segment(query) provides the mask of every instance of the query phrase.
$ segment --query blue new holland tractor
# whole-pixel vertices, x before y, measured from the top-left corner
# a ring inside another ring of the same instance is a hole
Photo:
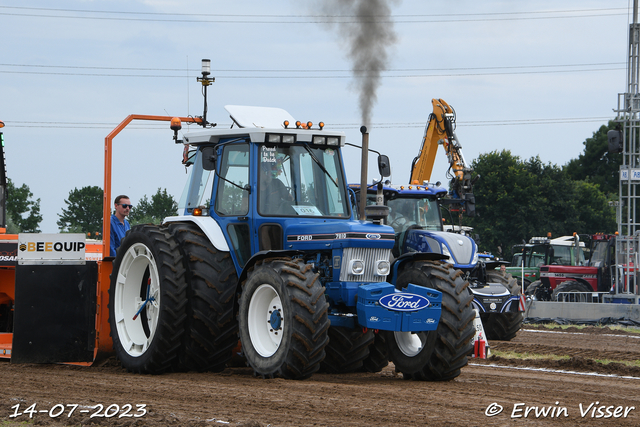
[[[390,209],[386,222],[394,229],[395,241],[392,251],[393,257],[400,259],[404,256],[420,253],[435,253],[444,255],[446,261],[451,264],[470,285],[468,289],[473,294],[473,307],[479,311],[487,339],[511,340],[522,326],[523,318],[520,303],[521,293],[520,286],[511,274],[499,271],[499,266],[505,262],[479,255],[477,245],[473,239],[465,234],[447,231],[443,231],[441,205],[448,191],[441,186],[428,183],[421,185],[393,185],[387,181],[383,186],[382,182],[367,187],[367,205],[385,204]],[[360,184],[350,184],[350,188],[360,197]],[[390,160],[385,156],[381,156],[380,163],[388,164]]]
[[[230,130],[210,127],[184,134],[182,141],[177,139],[180,123],[172,123],[176,141],[185,144],[184,162],[190,172],[177,216],[166,218],[162,225],[135,225],[123,239],[113,266],[109,305],[111,332],[116,353],[125,369],[143,374],[170,371],[220,371],[227,366],[240,340],[243,355],[257,376],[305,379],[321,368],[330,372],[379,371],[391,360],[405,377],[420,380],[448,380],[458,376],[472,348],[474,314],[467,280],[438,254],[416,252],[391,260],[396,236],[394,229],[377,221],[356,220],[345,180],[342,153],[346,135],[306,123],[296,122],[285,110],[270,108],[226,106],[234,124]]]

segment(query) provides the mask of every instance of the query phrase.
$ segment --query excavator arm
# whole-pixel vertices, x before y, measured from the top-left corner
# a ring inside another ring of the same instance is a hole
[[[433,110],[426,125],[421,148],[418,154],[413,161],[410,182],[420,184],[430,180],[437,152],[438,145],[442,145],[447,157],[449,165],[447,176],[450,180],[450,194],[451,198],[459,201],[468,215],[472,217],[475,213],[475,200],[473,196],[472,188],[476,178],[472,182],[471,175],[473,171],[466,163],[458,140],[455,134],[455,123],[456,117],[454,109],[442,99],[432,99]]]

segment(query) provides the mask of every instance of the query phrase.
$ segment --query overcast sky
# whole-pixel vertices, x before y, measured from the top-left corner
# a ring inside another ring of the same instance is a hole
[[[327,2],[282,0],[262,1],[110,0],[0,1],[0,26],[3,42],[0,57],[0,118],[4,123],[7,175],[18,185],[27,184],[42,204],[42,232],[58,232],[56,223],[71,189],[95,185],[103,187],[104,139],[112,129],[130,114],[185,116],[202,114],[201,86],[196,82],[203,58],[209,58],[216,82],[209,87],[208,120],[223,126],[231,125],[224,104],[280,107],[301,121],[325,121],[327,128],[346,131],[348,142],[359,144],[362,119],[349,51],[349,42],[327,16]],[[376,91],[377,99],[371,111],[370,147],[390,156],[394,183],[408,182],[411,161],[418,152],[433,98],[441,98],[456,109],[458,134],[468,164],[483,153],[506,149],[523,160],[538,155],[543,162],[561,166],[582,153],[585,139],[614,116],[619,93],[626,92],[627,39],[631,0],[501,1],[404,1],[388,1],[391,12],[388,29],[395,33],[396,42],[387,47],[388,63]],[[179,200],[186,176],[181,163],[182,147],[174,145],[168,123],[137,122],[114,139],[112,195],[127,193],[135,204],[143,195],[151,196],[161,187]],[[360,176],[359,150],[346,148],[345,161],[348,181],[357,182]],[[446,181],[446,157],[439,151],[431,181]],[[375,158],[370,159],[370,178],[375,177]]]

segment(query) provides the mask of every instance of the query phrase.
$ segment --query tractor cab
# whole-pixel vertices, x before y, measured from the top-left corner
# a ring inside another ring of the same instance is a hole
[[[200,139],[197,135],[188,136],[188,142],[197,147],[190,177],[179,205],[183,215],[212,217],[219,226],[214,228],[226,236],[225,240],[232,243],[232,252],[239,268],[252,256],[259,251],[295,249],[303,242],[308,245],[315,238],[299,225],[332,222],[338,231],[345,232],[355,224],[348,225],[351,216],[343,176],[342,161],[338,144],[343,135],[322,136],[323,144],[297,140],[297,135],[284,129],[282,134],[268,134],[264,132],[247,132],[240,129],[236,136],[220,138],[214,146],[209,143],[210,135]],[[336,145],[326,144],[327,139]]]
[[[306,258],[322,271],[321,277],[334,301],[355,307],[357,286],[363,282],[385,283],[390,272],[390,254],[394,239],[393,228],[353,218],[346,185],[341,150],[345,143],[345,136],[342,132],[326,131],[322,123],[315,127],[311,122],[294,124],[290,115],[282,109],[233,106],[226,106],[237,128],[207,130],[190,133],[184,136],[184,144],[188,144],[191,173],[179,205],[182,216],[167,218],[167,222],[191,221],[197,224],[220,250],[229,251],[240,277],[259,260],[279,253]]]

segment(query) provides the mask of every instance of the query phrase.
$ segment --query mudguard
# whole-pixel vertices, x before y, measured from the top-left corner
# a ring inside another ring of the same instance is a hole
[[[267,251],[261,251],[256,253],[247,261],[242,270],[239,276],[238,283],[240,284],[246,279],[248,270],[258,261],[265,258],[284,257],[282,256],[288,257],[301,256],[305,254],[305,251],[293,250],[269,250]]]
[[[429,261],[436,260],[446,260],[449,258],[447,256],[442,254],[429,252],[412,252],[403,254],[394,260],[391,269],[391,273],[388,278],[388,281],[394,284],[402,265],[410,261],[416,261],[425,260]]]
[[[222,230],[218,223],[210,216],[176,216],[174,217],[168,217],[164,219],[163,223],[174,222],[190,222],[196,224],[205,234],[216,249],[220,251],[229,252],[230,249]]]

